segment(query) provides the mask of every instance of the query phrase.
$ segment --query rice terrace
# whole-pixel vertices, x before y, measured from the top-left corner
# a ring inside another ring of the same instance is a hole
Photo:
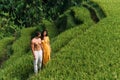
[[[17,0],[19,1],[13,0],[0,0],[0,80],[120,80],[120,0]],[[35,31],[42,32],[43,29],[47,29],[50,40],[51,52],[51,59],[42,70],[35,75],[33,65],[33,57],[31,47],[31,40],[35,34],[34,35]]]

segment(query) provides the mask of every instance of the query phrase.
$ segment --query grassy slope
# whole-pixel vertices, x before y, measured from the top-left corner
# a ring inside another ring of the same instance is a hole
[[[82,79],[89,80],[94,80],[92,79],[99,80],[104,80],[108,79],[109,80],[120,79],[120,72],[119,74],[120,67],[119,63],[120,61],[119,56],[120,58],[119,52],[120,54],[120,48],[119,50],[120,44],[120,22],[119,24],[120,18],[114,17],[115,16],[119,16],[119,14],[118,14],[120,11],[118,10],[119,4],[119,0],[115,1],[114,0],[110,1],[106,0],[93,0],[99,3],[98,4],[100,3],[100,5],[104,10],[106,13],[108,17],[100,22],[96,25],[88,30],[84,33],[78,37],[77,37],[72,40],[64,47],[58,52],[56,53],[58,53],[49,63],[46,69],[43,70],[38,76],[34,76],[29,79],[30,80],[40,80],[38,79],[45,80],[75,80],[73,79],[80,80],[84,80]]]
[[[31,52],[26,52],[29,51],[29,43],[31,32],[33,32],[34,29],[30,28],[22,30],[22,33],[20,38],[14,43],[12,47],[14,51],[14,55],[12,56],[11,57],[11,58],[2,65],[2,69],[0,71],[0,77],[1,75],[0,79],[7,80],[11,79],[12,80],[16,79],[21,80],[26,80],[26,78],[30,76],[31,74],[32,76],[33,70],[32,61],[32,57]],[[69,36],[67,39],[69,39],[69,37],[71,38],[75,36],[75,34],[73,34],[71,35],[71,31],[77,31],[78,36],[81,32],[82,32],[86,30],[86,29],[90,27],[91,26],[88,26],[86,27],[87,24],[84,24],[82,28],[82,25],[81,27],[77,27],[73,29],[72,29],[69,31],[70,33],[63,33],[63,35],[65,34]],[[90,18],[90,16],[84,16],[88,18],[87,20],[90,22],[89,25],[92,24],[93,24]],[[57,43],[55,40],[55,43],[60,44],[58,40]],[[89,15],[89,12],[87,12],[86,15]],[[80,29],[79,30],[79,31],[76,30]],[[55,45],[53,44],[52,44],[53,46]],[[59,38],[58,36],[57,38]],[[78,13],[79,15],[79,12]],[[64,40],[63,41],[64,43]],[[11,73],[8,73],[9,72]]]
[[[11,42],[12,44],[15,39],[14,37],[7,37],[1,40],[0,41],[0,68],[2,64],[7,58],[8,60],[8,56],[11,55],[10,52],[11,54],[10,50],[11,46]]]
[[[108,17],[109,16],[113,16],[118,17],[120,13],[120,7],[119,3],[120,5],[120,0],[91,0],[99,4],[102,9],[104,10]]]
[[[4,68],[10,64],[9,62],[12,62],[16,60],[16,58],[20,57],[26,53],[30,50],[30,43],[31,35],[30,37],[31,33],[37,28],[29,28],[27,29],[23,29],[21,32],[21,37],[17,40],[16,40],[12,46],[12,48],[14,52],[13,54],[15,55],[12,55],[8,61],[5,61],[7,62],[3,64],[3,66]],[[14,63],[13,62],[13,64],[14,64]]]
[[[34,76],[29,79],[30,80],[75,80],[73,79],[80,80],[84,80],[82,79],[89,80],[94,80],[92,79],[99,80],[107,79],[110,80],[119,79],[120,77],[120,72],[119,74],[120,67],[119,63],[120,61],[119,56],[120,58],[119,52],[120,54],[120,48],[119,50],[120,44],[119,46],[120,40],[120,27],[119,22],[120,18],[113,20],[110,18],[106,18],[98,24],[93,27],[85,32],[85,33],[77,37],[72,40],[63,48],[58,52],[57,51],[57,55],[52,59],[48,65],[38,76]],[[107,24],[109,20],[110,23],[111,21],[111,24]],[[114,24],[114,28],[113,26]],[[104,25],[105,24],[107,25]]]
[[[74,14],[75,18],[80,19],[83,21],[83,24],[78,26],[74,26],[76,27],[70,29],[63,32],[59,35],[56,37],[52,39],[52,47],[53,51],[52,49],[53,53],[58,51],[63,47],[70,41],[75,37],[78,36],[84,32],[89,28],[92,27],[90,26],[94,24],[94,23],[90,17],[90,13],[89,12],[86,8],[80,7],[72,7],[71,9],[74,11],[75,15]],[[69,10],[65,12],[65,15],[68,11],[69,12]],[[83,14],[83,16],[81,15],[78,14]]]
[[[30,50],[30,46],[31,34],[37,29],[34,27],[32,28],[26,28],[21,31],[21,37],[17,40],[15,42],[12,46],[12,48],[14,52],[12,56],[11,56],[9,60],[8,60],[3,64],[1,69],[0,70],[0,80],[2,79],[3,80],[26,80],[26,78],[28,78],[31,74],[32,76],[33,70],[33,61],[32,61],[33,59],[32,54]],[[51,27],[51,32],[52,31],[55,29],[52,29],[53,26],[49,23],[47,23],[45,27],[48,29],[48,28],[50,29]],[[52,37],[53,35],[52,36],[53,32],[50,33],[50,34]],[[55,33],[54,35],[56,35]]]
[[[120,49],[119,51],[120,44],[119,46],[120,40],[119,42],[120,36],[119,38],[120,33],[119,32],[120,28],[119,23],[120,19],[118,18],[114,19],[114,17],[110,17],[110,18],[105,19],[95,26],[86,32],[84,33],[82,32],[86,26],[83,25],[83,29],[79,28],[79,27],[68,30],[69,34],[67,36],[68,38],[67,41],[71,38],[72,38],[68,44],[60,47],[58,48],[62,48],[56,52],[59,54],[54,55],[54,56],[45,69],[37,76],[33,76],[28,79],[33,80],[40,80],[38,79],[45,80],[61,80],[65,79],[65,80],[69,79],[73,80],[74,79],[89,80],[98,79],[96,80],[103,79],[110,79],[108,80],[118,79],[120,78],[119,69],[120,66],[119,65],[120,60],[119,57]],[[18,46],[16,41],[16,43],[14,45],[16,44],[13,49],[16,51],[14,52],[17,57],[13,56],[13,59],[9,60],[3,65],[5,67],[4,68],[0,70],[0,79],[7,80],[18,80],[25,79],[32,74],[32,65],[31,61],[32,56],[28,54],[32,54],[31,53],[26,51],[30,49],[27,49],[29,45],[28,42],[22,47],[22,50],[17,49]],[[61,38],[65,38],[67,31],[66,32],[61,34],[62,37],[60,37],[56,38],[56,45],[59,44],[61,45],[62,39],[59,43],[59,41]],[[74,31],[74,29],[76,30],[76,34],[78,34],[78,36],[72,35],[72,37],[68,37],[68,36],[71,36],[72,32],[70,31]],[[29,35],[27,39],[26,38],[25,34],[24,37],[25,41],[22,42],[29,41]],[[107,13],[107,10],[109,11],[109,8],[107,9],[104,9],[109,16],[113,13]],[[20,45],[23,45],[24,43],[21,44],[22,38],[21,41],[19,38],[18,42]],[[54,47],[52,48],[56,51],[58,50]],[[21,56],[22,57],[18,58],[17,54]],[[53,46],[55,46],[55,43],[52,43]],[[101,3],[101,6],[105,4],[103,3]],[[27,52],[26,56],[22,54],[26,54],[25,53]],[[66,39],[64,39],[65,41],[66,43]],[[19,42],[19,39],[20,41],[20,43]]]
[[[36,29],[32,28],[29,28],[27,29],[22,30],[21,34],[22,33],[20,38],[14,43],[12,47],[14,51],[14,55],[12,56],[10,56],[12,57],[1,66],[3,67],[0,71],[1,72],[0,75],[1,76],[0,79],[7,80],[12,80],[16,79],[21,80],[26,80],[26,78],[30,76],[31,74],[32,76],[33,70],[32,61],[32,57],[31,52],[27,52],[29,51],[29,48],[30,44],[29,46],[31,32],[32,32]],[[77,27],[73,29],[70,29],[66,34],[66,32],[61,34],[66,35],[68,35],[67,40],[67,41],[76,36],[75,32],[74,34],[71,34],[71,30],[72,32],[76,30],[76,29],[80,29],[80,30],[76,32],[79,37],[79,34],[83,33],[86,29],[90,27],[91,24],[93,24],[93,22],[90,18],[89,13],[86,9],[83,8],[84,12],[86,12],[86,16],[85,17],[89,19],[85,19],[83,20],[86,22],[85,20],[88,20],[89,22],[89,24],[86,24],[86,23],[80,27]],[[58,41],[56,42],[56,40],[54,44],[51,45],[55,47],[57,45],[56,43],[58,43],[59,44],[59,41]],[[80,13],[76,11],[76,15],[77,15]],[[55,37],[59,40],[59,38],[62,39],[59,37]],[[64,42],[66,42],[66,40],[61,41]],[[60,42],[60,46],[61,44]],[[11,73],[8,73],[9,72]]]
[[[14,39],[14,37],[7,37],[1,40],[0,41],[0,58],[3,54],[4,56],[4,51],[7,51],[4,49],[6,49],[8,44],[12,42]]]
[[[52,38],[58,34],[56,27],[54,23],[55,22],[51,22],[47,20],[42,20],[42,25],[47,29],[49,33],[49,37]],[[39,25],[39,27],[40,27],[40,26]]]
[[[67,30],[59,35],[55,38],[54,39],[52,42],[53,42],[51,45],[53,50],[52,51],[52,56],[55,60],[56,55],[55,57],[55,53],[57,56],[57,52],[58,54],[60,50],[65,48],[63,47],[65,46],[72,40],[76,37],[77,37],[83,34],[86,30],[90,28],[92,24],[93,25],[94,24],[90,17],[90,14],[88,10],[84,8],[80,8],[76,7],[78,8],[76,10],[74,6],[72,9],[73,9],[75,13],[75,17],[78,18],[82,19],[84,23],[81,25],[75,27],[68,30]],[[78,14],[84,14],[84,17],[80,15]],[[46,80],[47,79],[43,77],[43,78],[40,79]],[[54,63],[51,64],[47,66],[50,66],[54,64]],[[49,72],[48,74],[45,76],[49,76]],[[36,78],[39,79],[39,78],[40,77]],[[45,72],[47,71],[46,69]],[[44,76],[44,71],[43,74]],[[80,10],[82,9],[82,11]],[[35,79],[34,77],[33,79]],[[57,77],[56,79],[58,79]],[[55,64],[56,66],[56,63]]]
[[[0,70],[0,80],[2,79],[4,80],[8,80],[21,79],[23,77],[27,77],[30,73],[28,74],[29,71],[32,70],[30,66],[28,68],[27,64],[29,63],[29,65],[32,65],[31,60],[32,60],[31,57],[32,56],[30,52],[29,53],[30,47],[30,43],[31,33],[36,29],[34,28],[26,28],[28,29],[23,29],[21,33],[21,37],[17,40],[16,41],[12,46],[12,48],[14,52],[12,56],[3,64],[1,69]]]

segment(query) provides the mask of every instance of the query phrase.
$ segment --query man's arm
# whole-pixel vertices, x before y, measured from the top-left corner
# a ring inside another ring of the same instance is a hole
[[[41,44],[40,43],[42,51],[44,51],[43,48],[42,40],[40,40]]]
[[[35,42],[31,41],[31,45],[32,53],[35,60],[36,58],[34,52],[34,43]]]

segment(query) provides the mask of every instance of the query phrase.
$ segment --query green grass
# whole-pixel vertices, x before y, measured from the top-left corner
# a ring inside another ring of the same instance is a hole
[[[80,7],[74,6],[76,7],[71,7],[71,8],[64,12],[65,13],[61,15],[56,22],[56,26],[57,26],[59,32],[62,32],[66,30],[74,27],[82,24],[86,23],[90,25],[94,23],[93,22],[90,16],[90,12],[88,11],[89,10],[81,6]]]
[[[3,64],[1,69],[0,70],[1,74],[0,72],[0,79],[5,80],[26,80],[29,76],[33,74],[33,59],[30,47],[30,42],[32,33],[38,28],[32,27],[34,28],[26,28],[21,31],[21,37],[16,40],[14,44],[13,43],[12,48],[14,52],[12,56],[11,56],[9,60],[8,60]],[[44,27],[46,27],[47,25],[47,29],[48,29],[48,25],[49,23]],[[49,33],[51,34],[54,32]],[[8,73],[9,72],[11,73]]]
[[[82,20],[83,22],[84,23],[78,26],[74,26],[74,27],[67,30],[63,32],[56,37],[52,39],[52,44],[51,45],[53,46],[51,46],[53,50],[51,51],[53,52],[57,52],[58,51],[63,47],[70,41],[77,36],[79,36],[83,33],[89,28],[92,26],[90,25],[94,25],[94,23],[92,19],[90,18],[90,14],[88,10],[86,8],[82,7],[71,7],[70,11],[71,10],[72,10],[73,14],[75,19]],[[65,12],[66,15],[69,11],[69,10]],[[79,15],[82,14],[84,15]]]
[[[1,69],[0,72],[1,72],[0,75],[1,76],[0,79],[6,80],[10,79],[12,80],[16,79],[21,80],[26,80],[31,74],[32,76],[33,70],[32,58],[32,54],[33,53],[29,52],[30,48],[30,37],[31,33],[37,28],[29,28],[27,29],[23,29],[21,32],[21,37],[17,40],[16,41],[12,46],[12,48],[14,52],[12,56],[11,56],[9,60],[8,60],[3,64]],[[73,33],[75,34],[71,34],[71,30],[74,31],[75,29],[72,30],[73,29],[69,30],[69,33],[63,33],[63,35],[66,34],[68,35],[68,38],[65,39],[70,40],[68,39],[72,38],[77,34]],[[81,31],[81,32],[78,32],[77,35],[79,35],[79,33],[80,33],[84,31],[89,27],[91,26],[83,25],[83,26],[77,27],[76,28],[77,30],[77,28],[79,29],[80,27]],[[56,40],[53,45],[52,43],[52,46],[56,47],[56,44],[54,44],[58,42],[58,44],[62,45],[61,44],[60,42],[59,44],[59,41],[56,42]],[[45,26],[47,26],[50,24],[47,22],[49,24],[45,24]],[[66,42],[66,40],[63,40],[63,42]],[[55,37],[58,38],[59,38],[60,37]],[[44,22],[46,22],[45,20]],[[58,40],[60,39],[56,39]],[[61,49],[61,46],[60,47]],[[8,73],[9,72],[11,73]]]
[[[42,20],[42,24],[44,28],[45,27],[49,33],[49,37],[52,38],[56,36],[57,36],[58,32],[56,27],[54,23],[54,22],[51,21],[51,22],[47,20]]]
[[[14,52],[12,56],[3,64],[1,69],[0,70],[0,80],[119,80],[120,78],[120,72],[119,74],[120,66],[120,53],[120,43],[120,22],[119,24],[120,19],[119,17],[115,17],[116,15],[118,16],[119,10],[118,0],[117,1],[111,0],[113,1],[101,0],[92,0],[98,3],[103,9],[107,15],[109,17],[107,17],[96,24],[94,24],[90,17],[90,16],[89,12],[85,13],[87,10],[84,8],[73,7],[72,12],[73,10],[74,14],[73,18],[79,20],[79,19],[84,21],[83,25],[75,26],[73,27],[75,28],[71,28],[61,33],[56,37],[52,39],[51,48],[52,46],[52,56],[51,60],[43,70],[36,76],[33,75],[33,66],[32,61],[33,59],[32,54],[30,50],[30,39],[31,33],[37,28],[31,28],[23,29],[21,33],[21,37],[17,40],[15,42],[12,46],[12,48]],[[49,28],[51,32],[52,32],[51,27],[49,27],[49,25],[51,26],[51,23],[47,21],[44,21]],[[84,14],[84,16],[80,15],[78,14]],[[115,9],[112,8],[113,5]]]
[[[92,79],[99,80],[104,80],[102,79],[108,80],[112,80],[116,79],[118,80],[120,77],[119,68],[120,70],[120,64],[119,66],[120,58],[119,60],[120,54],[119,56],[120,50],[119,51],[120,44],[119,46],[120,40],[120,27],[119,22],[120,18],[116,18],[115,20],[112,20],[112,16],[111,18],[107,18],[102,21],[96,25],[92,27],[88,30],[86,32],[70,41],[67,45],[58,52],[57,51],[57,55],[55,55],[44,70],[37,76],[33,76],[27,80],[74,80],[72,79],[80,80],[84,80],[82,79],[89,80],[94,80]],[[108,24],[106,23],[111,22],[111,24]],[[114,24],[114,28],[113,26]]]
[[[1,40],[0,41],[0,58],[4,53],[5,49],[6,50],[8,43],[9,45],[12,41],[13,43],[14,37],[7,37]]]
[[[100,5],[100,6],[103,10],[107,16],[112,16],[119,17],[120,11],[120,7],[119,3],[120,5],[120,0],[91,0],[93,1]]]
[[[106,17],[106,15],[103,11],[101,7],[99,6],[100,5],[92,1],[86,1],[88,2],[83,2],[82,5],[87,6],[89,8],[93,9],[94,10],[96,14],[99,19],[102,19]]]
[[[32,60],[33,58],[31,54],[31,52],[27,53],[23,53],[26,54],[22,56],[17,58],[14,62],[13,60],[14,64],[11,64],[13,63],[9,61],[10,63],[9,65],[8,63],[9,67],[6,67],[0,70],[1,71],[0,75],[0,79],[3,80],[15,80],[13,79],[18,80],[26,80],[26,78],[30,76],[33,72],[33,66],[32,62],[34,62]]]
[[[79,36],[73,37],[73,39],[64,46],[57,52],[56,51],[56,55],[52,56],[53,57],[45,69],[36,76],[33,76],[28,79],[29,80],[119,80],[120,78],[120,72],[119,74],[120,66],[120,58],[119,60],[120,54],[119,56],[120,51],[119,47],[120,47],[120,24],[119,25],[120,18],[114,16],[119,16],[119,8],[116,8],[120,5],[118,5],[119,1],[111,1],[103,0],[105,1],[99,0],[93,0],[96,2],[103,8],[108,17],[101,21],[97,24],[90,28],[84,33],[83,33]],[[60,38],[64,40],[62,37]],[[78,31],[79,29],[75,30]],[[57,48],[52,48],[55,49]]]
[[[17,40],[16,40],[12,46],[13,52],[14,52],[12,56],[5,62],[4,63],[1,68],[0,71],[0,79],[5,80],[14,80],[14,78],[19,79],[24,78],[21,80],[25,79],[25,77],[29,76],[28,72],[31,70],[32,70],[30,65],[32,65],[31,60],[32,60],[31,58],[32,54],[30,51],[29,53],[30,47],[31,33],[35,31],[36,28],[34,27],[35,28],[31,28],[23,29],[21,32],[21,37]],[[29,63],[29,67],[28,65]]]
[[[68,42],[69,42],[76,37],[79,36],[84,33],[87,29],[91,27],[90,25],[84,24],[79,26],[78,26],[65,31],[56,37],[52,39],[51,43],[52,51],[54,53],[54,52],[58,52],[61,48],[68,44]],[[53,55],[54,55],[54,54],[53,54]]]
[[[2,64],[8,59],[12,52],[11,53],[12,49],[11,51],[11,46],[13,42],[15,39],[14,37],[5,37],[5,38],[0,40],[0,68]]]
[[[77,20],[80,21],[78,20],[83,21],[83,24],[86,23],[91,25],[94,21],[91,19],[91,16],[89,10],[84,7],[80,6],[82,7],[72,7],[71,10],[73,14],[73,16],[75,19],[73,20]]]

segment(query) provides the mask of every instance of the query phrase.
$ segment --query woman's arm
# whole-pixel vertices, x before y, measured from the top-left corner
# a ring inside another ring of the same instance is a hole
[[[50,40],[48,36],[48,42],[47,42],[50,48],[50,53],[51,51]]]

